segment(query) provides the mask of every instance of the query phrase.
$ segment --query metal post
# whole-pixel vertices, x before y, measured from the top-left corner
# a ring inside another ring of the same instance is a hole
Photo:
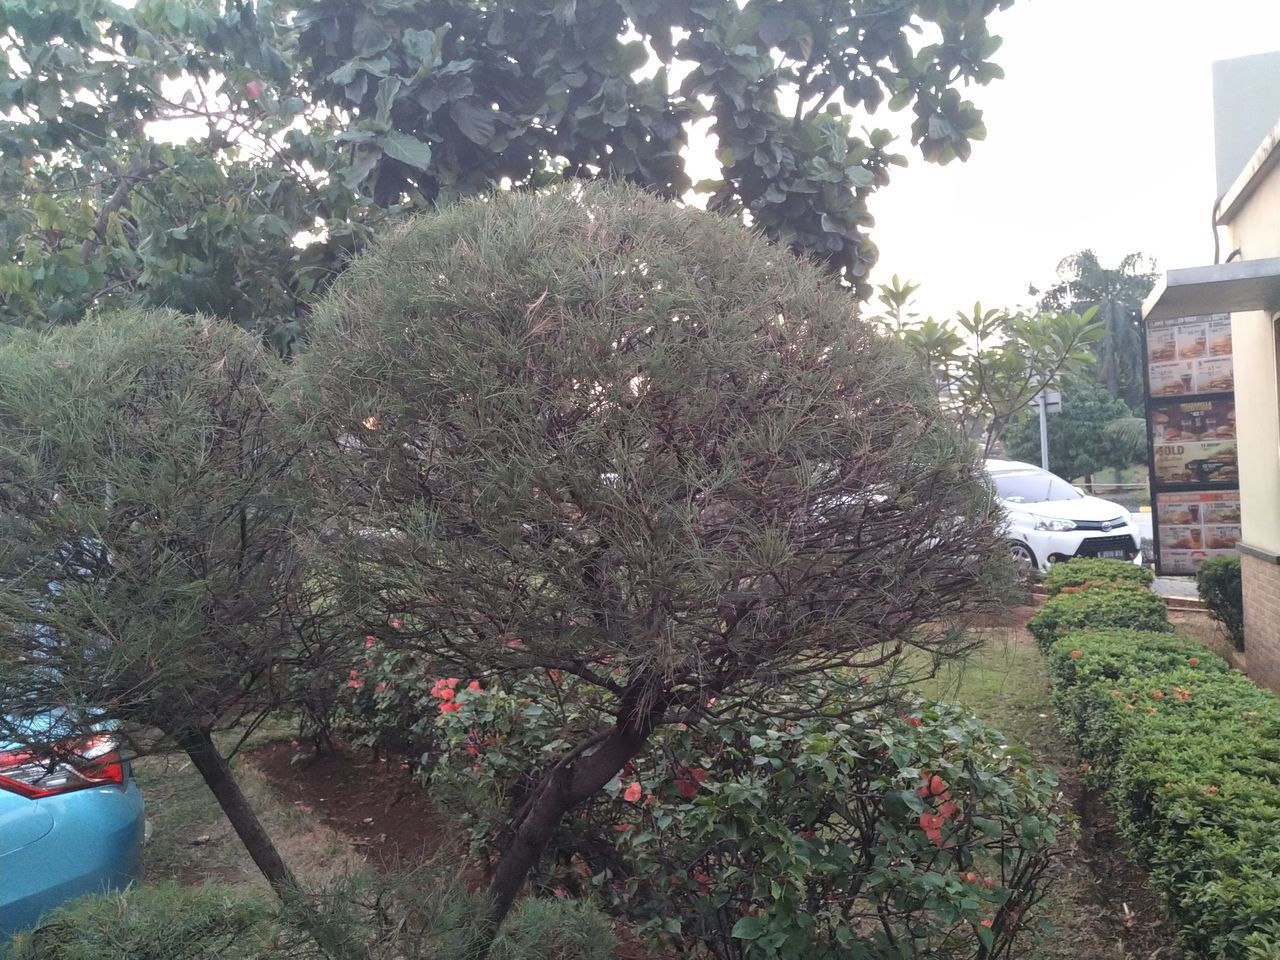
[[[1041,462],[1042,470],[1049,471],[1047,428],[1047,398],[1043,390],[1037,395],[1037,402],[1039,417]]]

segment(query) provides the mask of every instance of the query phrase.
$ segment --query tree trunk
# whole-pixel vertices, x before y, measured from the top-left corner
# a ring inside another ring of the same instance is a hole
[[[218,802],[222,810],[256,865],[282,900],[288,902],[297,889],[297,882],[254,811],[252,806],[235,781],[229,766],[205,730],[181,735],[177,742],[191,760]]]
[[[604,787],[644,746],[665,706],[665,698],[650,699],[640,685],[632,685],[623,696],[617,723],[590,754],[554,768],[539,782],[529,800],[508,828],[510,837],[489,887],[490,909],[487,928],[479,932],[467,954],[468,960],[479,960],[487,956],[498,931],[530,873],[540,858],[555,829],[566,813]]]

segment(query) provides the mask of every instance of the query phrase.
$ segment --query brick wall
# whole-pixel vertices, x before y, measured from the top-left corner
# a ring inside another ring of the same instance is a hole
[[[1245,627],[1245,654],[1238,666],[1259,684],[1280,692],[1280,565],[1245,554],[1241,556]]]

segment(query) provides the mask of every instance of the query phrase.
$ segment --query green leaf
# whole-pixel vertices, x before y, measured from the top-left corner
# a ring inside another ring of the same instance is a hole
[[[368,58],[388,48],[391,44],[391,38],[379,22],[369,15],[359,15],[356,20],[352,35],[353,51],[358,57]]]
[[[480,106],[469,100],[453,101],[449,107],[450,115],[464,136],[477,145],[485,146],[493,139],[495,132],[495,116],[493,112]]]
[[[760,938],[765,931],[764,923],[757,917],[743,917],[737,921],[732,929],[731,936],[735,938],[750,941]]]
[[[384,153],[376,147],[366,147],[360,150],[355,161],[345,174],[343,178],[344,185],[350,189],[358,189],[373,171]]]
[[[430,165],[432,154],[430,145],[408,134],[397,131],[393,131],[381,137],[377,141],[387,155],[419,170],[426,170]]]
[[[380,81],[375,100],[376,106],[375,120],[380,123],[390,123],[391,111],[398,94],[403,86],[403,80],[396,76],[387,76]]]

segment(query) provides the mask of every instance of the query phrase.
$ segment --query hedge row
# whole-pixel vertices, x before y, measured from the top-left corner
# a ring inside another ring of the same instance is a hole
[[[1043,579],[1043,586],[1050,596],[1058,595],[1066,588],[1074,588],[1101,581],[1118,582],[1129,582],[1144,586],[1150,585],[1154,578],[1153,572],[1148,568],[1117,560],[1105,559],[1080,558],[1054,565]]]
[[[1152,883],[1163,895],[1187,956],[1220,960],[1258,960],[1280,956],[1280,699],[1258,687],[1199,644],[1164,631],[1089,629],[1053,639],[1048,654],[1056,706],[1085,763],[1086,778],[1103,788],[1136,857],[1148,866]],[[1125,595],[1132,591],[1090,590],[1076,597]],[[1116,611],[1108,604],[1089,608],[1107,618]]]
[[[1028,628],[1044,651],[1060,637],[1081,629],[1106,627],[1168,633],[1171,629],[1163,600],[1144,586],[1132,581],[1104,582],[1091,581],[1079,592],[1062,592],[1046,600],[1028,623]]]

